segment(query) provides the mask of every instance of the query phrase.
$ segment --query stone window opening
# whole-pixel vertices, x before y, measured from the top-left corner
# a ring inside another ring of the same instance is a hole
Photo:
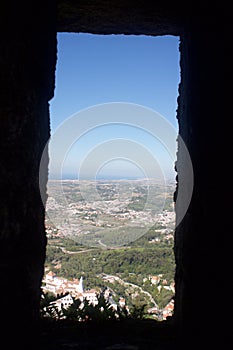
[[[173,171],[175,166],[175,161],[170,164],[172,176],[171,177],[172,181],[175,181],[175,176]],[[177,131],[174,129],[171,134],[171,137],[176,138],[177,138]],[[50,116],[52,124],[54,123],[54,119],[52,118],[56,119],[56,115],[54,111],[53,113],[54,115],[53,118],[51,116],[51,112],[50,111]],[[171,240],[171,234],[170,232],[170,236],[168,232],[167,237],[167,242]],[[170,248],[172,252],[173,250],[173,243],[170,243]],[[154,38],[152,37],[154,41],[154,44],[156,44],[156,37]],[[171,151],[173,152],[173,156],[174,155],[176,151],[176,149]],[[174,119],[176,118],[176,114],[174,111]],[[151,41],[150,45],[153,45],[153,41]],[[58,52],[58,61],[59,59],[59,50]],[[164,287],[168,289],[170,287],[168,286]],[[171,181],[167,179],[166,179],[165,181]],[[50,157],[50,163],[51,161],[51,155]],[[178,84],[177,86],[177,91],[178,89]],[[169,128],[167,132],[169,133]],[[175,219],[174,221],[174,225],[175,225]],[[174,226],[173,231],[174,231],[175,227]],[[76,98],[79,99],[79,96]],[[174,211],[174,208],[171,210]],[[152,136],[156,136],[158,135],[154,135]],[[162,216],[161,216],[161,220],[162,220]],[[153,244],[155,241],[154,239]],[[170,314],[168,315],[171,315],[171,311]],[[131,37],[129,36],[128,36],[129,38]],[[81,47],[78,48],[81,49]],[[165,229],[168,230],[168,228]],[[173,285],[175,284],[173,283],[172,283]],[[171,287],[174,288],[174,287],[175,286]],[[173,294],[175,293],[173,292],[172,292]],[[85,43],[84,41],[83,44]],[[64,51],[63,54],[64,56]],[[50,104],[52,103],[51,101]],[[78,148],[77,151],[78,153]],[[165,315],[165,310],[164,313]],[[62,34],[61,32],[60,34]],[[64,38],[63,40],[65,40]],[[142,123],[141,125],[143,125]],[[172,178],[173,176],[173,180]],[[146,39],[146,36],[145,37]],[[166,38],[165,39],[166,41]],[[140,67],[139,68],[140,70]],[[59,84],[58,85],[59,87]],[[166,128],[166,125],[165,126]],[[166,140],[165,141],[166,143]],[[167,183],[166,184],[167,186]],[[160,313],[161,315],[161,312]]]

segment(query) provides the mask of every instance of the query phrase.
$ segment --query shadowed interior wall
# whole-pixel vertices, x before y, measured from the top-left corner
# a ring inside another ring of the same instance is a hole
[[[187,19],[181,39],[181,80],[178,112],[179,132],[185,142],[192,160],[194,175],[194,185],[192,199],[186,216],[176,230],[175,239],[176,272],[175,281],[176,285],[175,316],[182,328],[182,338],[186,338],[187,346],[191,340],[197,347],[199,343],[208,348],[212,343],[216,346],[228,346],[232,344],[231,323],[225,322],[233,311],[231,301],[231,289],[227,287],[230,278],[232,266],[230,237],[233,231],[231,207],[232,188],[230,178],[230,169],[232,149],[232,131],[229,127],[230,123],[232,71],[232,47],[231,40],[232,30],[229,26],[229,19],[223,7],[218,11],[213,7],[202,13],[193,13]],[[186,163],[178,144],[178,184],[180,183],[180,197],[176,207],[177,216],[179,216],[179,209],[189,181],[187,174]],[[221,19],[217,13],[221,13]]]
[[[0,58],[1,90],[0,117],[0,193],[1,197],[0,218],[0,278],[1,284],[0,293],[2,322],[1,333],[1,342],[6,331],[12,331],[13,337],[7,337],[7,343],[10,348],[14,348],[12,342],[20,343],[20,337],[25,345],[34,325],[38,321],[41,280],[44,272],[43,267],[45,257],[46,239],[44,227],[44,208],[41,200],[39,188],[39,167],[41,155],[50,133],[49,122],[49,106],[48,101],[53,97],[54,83],[54,73],[56,57],[56,8],[51,1],[47,3],[23,1],[19,4],[8,2],[1,3],[1,15]],[[46,181],[47,173],[44,172],[44,192]]]
[[[0,221],[0,278],[1,282],[0,297],[5,329],[19,328],[18,336],[23,337],[27,328],[38,320],[40,288],[44,265],[46,242],[44,226],[44,208],[41,201],[38,181],[40,158],[50,134],[49,121],[49,100],[53,97],[56,56],[56,31],[83,32],[106,34],[124,34],[181,35],[181,73],[180,96],[178,100],[178,117],[180,134],[186,143],[192,160],[194,172],[194,187],[193,196],[186,215],[175,233],[176,281],[175,311],[174,320],[185,348],[189,348],[190,340],[199,347],[200,341],[208,347],[212,344],[230,345],[230,326],[225,320],[232,311],[230,282],[232,266],[231,258],[232,250],[229,243],[233,230],[231,216],[232,190],[229,167],[232,157],[231,107],[232,61],[232,17],[224,1],[219,5],[202,2],[184,6],[182,2],[120,1],[68,1],[58,1],[58,13],[53,1],[46,2],[40,1],[31,2],[23,1],[18,4],[5,1],[1,3],[0,71],[1,91],[0,115],[1,121],[0,136],[0,190],[1,198]],[[178,194],[176,205],[177,217],[188,180],[186,163],[178,140],[177,170],[178,174]],[[47,172],[45,172],[44,193],[46,189]],[[16,309],[20,314],[15,316]]]

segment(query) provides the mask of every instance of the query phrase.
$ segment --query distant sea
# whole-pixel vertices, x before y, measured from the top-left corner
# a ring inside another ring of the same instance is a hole
[[[80,178],[76,177],[73,175],[69,175],[63,174],[62,176],[62,180],[99,180],[137,180],[146,178],[144,177],[126,176],[116,176],[118,175],[111,176],[107,175],[97,176],[96,178],[88,177],[84,177]],[[58,180],[58,176],[49,176],[49,180]]]
[[[112,176],[108,175],[97,176],[96,178],[89,177],[85,177],[79,178],[73,175],[67,174],[63,174],[61,179],[57,176],[49,176],[49,180],[78,180],[103,181],[110,180],[108,181],[121,180],[129,180],[127,181],[134,180],[141,180],[146,179],[144,180],[148,179],[142,176],[134,176],[124,175],[126,176],[120,175],[116,175]],[[167,182],[175,182],[175,179],[171,177],[170,177],[165,180]]]

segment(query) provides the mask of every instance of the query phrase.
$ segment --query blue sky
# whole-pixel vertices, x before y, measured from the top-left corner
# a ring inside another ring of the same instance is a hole
[[[56,72],[56,81],[55,96],[50,102],[51,130],[51,141],[58,136],[57,130],[62,129],[66,132],[65,123],[73,118],[78,118],[80,127],[86,123],[86,114],[81,112],[100,105],[108,106],[112,103],[125,103],[126,107],[137,105],[156,112],[169,123],[175,132],[171,131],[171,137],[175,139],[178,126],[176,118],[178,87],[180,79],[179,54],[179,37],[167,36],[154,37],[148,36],[100,35],[58,33],[58,58]],[[122,151],[109,153],[109,159],[102,158],[98,152],[105,152],[104,147],[115,146],[121,148],[133,147],[133,144],[143,150],[142,155],[148,153],[155,155],[162,172],[173,174],[174,159],[166,154],[166,147],[156,136],[154,132],[150,133],[147,128],[136,126],[129,123],[123,124],[116,118],[115,123],[111,114],[110,123],[102,123],[93,129],[90,125],[83,128],[85,132],[77,137],[76,141],[69,145],[62,163],[62,170],[63,176],[78,178],[81,164],[84,164],[85,172],[84,177],[88,175],[88,163],[94,157],[99,157],[99,162],[95,169],[99,169],[97,176],[136,177],[148,175],[149,168],[145,165],[147,174],[145,175],[144,162],[130,157],[130,154]],[[55,147],[51,147],[50,177],[57,177],[54,165],[58,156],[58,151],[54,151]],[[123,140],[122,146],[119,139]],[[117,139],[117,142],[110,142]],[[128,113],[132,113],[126,108]],[[141,111],[143,120],[143,111]]]

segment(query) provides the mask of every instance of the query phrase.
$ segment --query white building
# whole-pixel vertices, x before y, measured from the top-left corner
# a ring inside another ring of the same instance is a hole
[[[45,284],[42,289],[46,292],[50,292],[56,295],[59,294],[68,292],[74,297],[78,295],[84,291],[83,284],[83,277],[80,278],[80,280],[76,279],[70,280],[56,276],[55,272],[49,271],[45,276],[43,281]]]
[[[60,312],[63,308],[67,309],[72,303],[73,305],[73,299],[71,295],[69,294],[66,295],[52,302],[51,303],[51,304],[56,306],[57,307]]]
[[[80,300],[83,301],[84,299],[88,300],[89,303],[95,305],[99,304],[98,303],[97,292],[95,289],[90,289],[92,290],[88,290],[82,293],[81,297],[80,295]]]

